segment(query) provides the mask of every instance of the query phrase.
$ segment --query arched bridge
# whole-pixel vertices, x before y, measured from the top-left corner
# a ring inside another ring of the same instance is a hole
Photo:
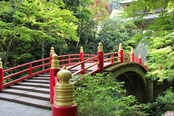
[[[3,70],[2,66],[2,62],[0,60],[0,99],[19,102],[26,104],[44,108],[49,109],[51,108],[51,104],[54,103],[55,89],[55,85],[58,81],[56,77],[57,72],[64,66],[66,66],[68,70],[72,71],[72,75],[82,74],[89,73],[91,76],[99,72],[111,72],[113,77],[118,81],[125,81],[125,87],[128,91],[128,94],[132,94],[136,96],[138,100],[143,102],[146,101],[152,101],[153,98],[152,83],[151,81],[146,79],[144,76],[147,71],[147,66],[143,63],[141,59],[141,54],[138,59],[134,54],[134,50],[132,48],[131,53],[127,53],[123,51],[122,43],[119,46],[119,52],[105,53],[103,51],[103,47],[101,43],[99,43],[97,55],[91,54],[84,54],[82,46],[80,49],[80,53],[76,54],[57,56],[54,51],[53,46],[50,51],[50,57],[20,65],[6,70]]]

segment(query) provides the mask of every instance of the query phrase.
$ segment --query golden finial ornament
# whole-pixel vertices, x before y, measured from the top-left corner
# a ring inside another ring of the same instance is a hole
[[[123,46],[121,42],[119,45],[119,50],[123,50]]]
[[[51,47],[50,54],[53,55],[55,53],[54,48],[55,47]]]
[[[0,57],[0,68],[2,68],[2,59]]]
[[[131,54],[135,53],[134,52],[134,48],[132,46],[131,50]]]
[[[144,65],[147,65],[147,62],[145,60]]]
[[[57,74],[57,78],[60,80],[58,81],[60,82],[56,83],[55,90],[56,91],[55,96],[55,103],[53,103],[57,106],[71,106],[75,104],[74,97],[74,85],[68,81],[72,78],[72,73],[66,69],[65,65],[62,70],[60,70]]]
[[[59,64],[58,55],[54,53],[52,56],[51,65],[51,69],[59,69]]]
[[[103,46],[101,42],[98,44],[98,52],[103,52]]]
[[[141,54],[139,54],[139,58],[141,58]]]
[[[80,50],[80,52],[83,52],[83,47],[81,45]]]

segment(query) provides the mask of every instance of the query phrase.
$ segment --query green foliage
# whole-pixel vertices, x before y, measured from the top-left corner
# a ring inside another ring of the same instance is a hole
[[[130,42],[138,44],[139,42],[140,41],[145,43],[149,45],[147,60],[148,64],[148,68],[152,69],[152,71],[148,72],[146,76],[147,77],[151,77],[155,80],[162,82],[167,79],[169,81],[170,81],[174,74],[174,65],[173,61],[174,61],[173,55],[174,47],[173,49],[174,37],[174,31],[173,33],[174,27],[174,20],[173,22],[174,17],[173,12],[174,14],[174,4],[173,0],[158,0],[160,1],[152,0],[149,1],[145,0],[138,0],[132,4],[124,11],[128,14],[125,15],[128,17],[134,17],[134,21],[136,22],[140,22],[137,24],[143,24],[147,25],[147,26],[142,25],[140,26],[144,26],[142,29],[147,31],[144,33],[138,33],[134,36]],[[157,18],[153,21],[147,24],[147,22],[142,18],[149,13],[155,13],[155,9],[161,10]],[[166,68],[164,69],[166,70],[161,70],[162,67]],[[139,11],[139,15],[138,13],[137,11]]]
[[[77,27],[76,22],[77,24],[78,20],[74,15],[73,17],[73,12],[68,10],[64,9],[65,5],[62,0],[32,0],[28,1],[14,0],[4,1],[0,1],[0,46],[2,49],[1,48],[0,52],[2,51],[6,53],[5,60],[6,65],[8,59],[12,59],[23,55],[28,52],[29,53],[37,59],[40,59],[41,55],[41,52],[40,50],[44,42],[47,48],[48,45],[48,51],[52,45],[52,43],[58,44],[57,49],[61,50],[62,46],[66,46],[67,42],[70,41],[79,41],[79,39],[77,35]],[[19,62],[26,62],[26,60],[20,58],[16,58],[22,60]],[[45,54],[47,55],[45,56],[49,56],[49,52]],[[35,53],[37,52],[35,51],[40,52],[40,53]]]
[[[147,107],[143,105],[144,104],[140,105],[136,104],[136,100],[134,96],[131,95],[127,96],[126,95],[126,90],[122,89],[124,82],[119,82],[114,79],[111,75],[101,74],[97,74],[94,76],[82,76],[83,80],[79,81],[77,81],[75,91],[75,99],[78,104],[78,115],[81,116],[110,116],[115,115],[124,116],[125,112],[127,112],[127,114],[137,114],[142,115],[145,113],[140,111],[143,109]],[[76,80],[78,80],[80,76],[79,77],[75,77]]]
[[[133,22],[123,23],[122,24],[121,19],[117,19],[113,18],[114,19],[110,19],[102,24],[101,27],[101,29],[98,33],[98,34],[97,38],[98,42],[102,42],[104,47],[104,52],[107,53],[113,51],[111,52],[115,51],[118,51],[119,43],[123,43],[124,47],[133,46],[134,46],[133,42],[130,41],[132,36],[133,36],[139,31],[136,28],[136,27]],[[128,41],[129,39],[129,43]]]
[[[174,96],[170,89],[166,91],[162,94],[164,95],[159,95],[155,101],[155,102],[149,104],[150,106],[150,108],[148,112],[149,112],[150,116],[160,116],[166,112],[169,111],[173,111],[174,109]]]
[[[174,49],[172,45],[173,45],[174,39],[174,33],[170,33],[163,37],[153,37],[149,40],[152,40],[148,43],[150,43],[149,51],[147,59],[148,59],[148,67],[152,69],[156,69],[154,71],[148,72],[147,77],[153,77],[154,80],[159,80],[161,82],[166,79],[169,81],[173,78],[174,73],[173,68],[174,70]],[[163,70],[161,70],[162,67],[166,68]]]

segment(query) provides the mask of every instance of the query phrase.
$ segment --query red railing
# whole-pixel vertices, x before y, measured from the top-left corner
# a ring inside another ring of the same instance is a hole
[[[68,66],[67,69],[69,70],[73,70],[73,68],[75,72],[71,75],[84,74],[87,70],[89,71],[90,70],[89,74],[92,75],[98,72],[102,72],[105,66],[106,67],[112,65],[116,63],[129,62],[133,62],[138,63],[142,65],[147,69],[147,66],[142,63],[141,58],[138,58],[134,56],[134,53],[127,53],[122,51],[124,50],[119,50],[118,52],[106,53],[104,55],[103,51],[101,51],[97,52],[97,55],[89,54],[85,54],[82,52],[79,53],[81,54],[74,54],[58,56],[59,62],[59,68],[63,67],[64,66]],[[6,70],[4,72],[2,68],[0,68],[0,71],[0,84],[4,86],[0,86],[0,91],[4,88],[21,81],[36,75],[43,73],[47,71],[50,71],[50,101],[52,104],[54,100],[55,90],[55,85],[58,81],[56,75],[59,70],[58,68],[56,69],[51,69],[49,68],[51,64],[52,56],[51,54],[49,58],[47,58],[43,59],[20,65]],[[28,73],[26,75],[12,81],[3,85],[4,84],[1,84],[3,81],[17,76],[24,73]],[[8,75],[4,77],[2,76],[12,71],[18,70],[21,68],[23,69],[19,71]],[[34,70],[45,66],[48,68],[34,72]],[[37,65],[39,64],[37,63],[42,63],[43,61],[47,63]],[[2,79],[3,77],[3,80],[1,80]]]
[[[10,78],[14,78],[14,77],[18,79],[13,79],[15,80],[9,82],[5,84],[3,84],[2,88],[5,88],[11,85],[24,80],[33,76],[49,71],[49,69],[50,61],[49,63],[50,58],[47,58],[39,60],[24,64],[8,69],[3,71],[3,75],[8,75],[4,77],[3,76],[3,81],[4,81]],[[46,69],[37,71],[35,72],[33,72],[34,70],[39,68],[42,67],[46,67],[44,66],[49,66]],[[47,61],[48,63],[43,64],[39,64],[39,65],[36,63],[42,63],[43,61]],[[19,71],[11,74],[7,74],[13,72],[16,70],[21,70]],[[18,76],[22,74],[26,76],[23,76],[19,78]],[[28,72],[28,74],[24,74],[27,72]]]

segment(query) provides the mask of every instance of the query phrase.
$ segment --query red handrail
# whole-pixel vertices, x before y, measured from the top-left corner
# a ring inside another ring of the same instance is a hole
[[[32,67],[33,64],[39,63],[43,61],[48,61],[51,59],[49,58],[46,58],[42,59],[35,61],[27,63],[14,67],[11,68],[4,71],[2,72],[4,73],[15,70],[15,69],[24,68],[25,66],[29,66],[28,67],[27,69],[24,69],[18,72],[16,72],[12,74],[8,75],[5,77],[3,77],[3,80],[7,80],[6,79],[14,77],[23,73],[28,72],[28,75],[21,77],[5,84],[4,86],[3,84],[3,88],[5,88],[11,85],[23,80],[36,75],[43,73],[47,71],[49,71],[49,70],[48,68],[40,71],[38,71],[34,73],[32,72],[33,70],[41,67],[48,66],[51,64],[49,63],[47,63],[39,65]]]

